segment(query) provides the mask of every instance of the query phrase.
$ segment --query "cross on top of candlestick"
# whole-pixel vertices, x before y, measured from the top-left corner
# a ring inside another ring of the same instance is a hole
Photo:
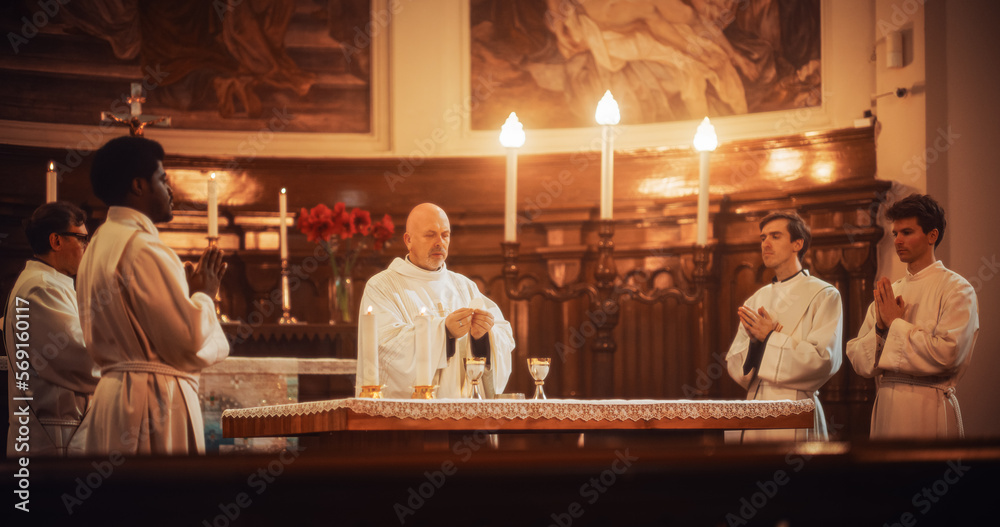
[[[101,122],[112,122],[129,126],[131,136],[142,137],[144,128],[148,126],[153,126],[170,127],[172,118],[164,116],[143,115],[141,104],[147,101],[143,95],[142,85],[139,83],[132,83],[130,95],[126,100],[130,106],[130,110],[129,114],[117,114],[109,112],[101,112]]]

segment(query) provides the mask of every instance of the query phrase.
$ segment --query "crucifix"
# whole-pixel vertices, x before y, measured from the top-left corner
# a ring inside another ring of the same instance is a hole
[[[109,112],[101,112],[101,122],[112,122],[122,124],[129,126],[131,136],[139,137],[143,136],[143,131],[146,126],[151,126],[170,127],[172,118],[164,116],[143,115],[141,106],[146,100],[142,95],[142,85],[139,83],[131,83],[131,93],[127,100],[130,105],[130,110],[129,114],[117,114]]]

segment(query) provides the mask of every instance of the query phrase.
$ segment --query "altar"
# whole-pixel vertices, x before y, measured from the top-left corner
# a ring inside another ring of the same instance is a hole
[[[768,429],[809,428],[813,426],[815,406],[812,400],[751,401],[741,400],[494,400],[490,401],[447,399],[440,400],[368,399],[349,398],[333,400],[225,410],[222,415],[222,436],[228,438],[295,437],[315,434],[334,436],[360,432],[425,433],[429,432],[516,433],[590,433],[612,431]]]

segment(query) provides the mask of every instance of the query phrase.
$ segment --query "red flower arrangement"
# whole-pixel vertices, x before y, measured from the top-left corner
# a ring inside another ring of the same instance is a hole
[[[370,245],[374,251],[381,251],[394,234],[395,227],[388,213],[378,222],[372,222],[370,212],[356,207],[349,214],[344,202],[337,202],[332,209],[324,204],[320,204],[310,210],[302,208],[298,216],[297,228],[307,236],[308,241],[320,244],[329,256],[336,288],[337,303],[342,312],[342,319],[349,322],[353,319],[346,283],[351,277],[351,272],[359,253]]]

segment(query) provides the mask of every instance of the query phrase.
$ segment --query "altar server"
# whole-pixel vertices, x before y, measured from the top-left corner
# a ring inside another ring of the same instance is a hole
[[[360,308],[365,312],[370,305],[378,318],[379,379],[386,385],[383,396],[387,398],[409,398],[419,380],[418,369],[429,361],[431,374],[430,383],[438,385],[437,398],[461,398],[471,396],[471,385],[465,377],[464,359],[473,356],[487,358],[487,368],[482,381],[486,398],[503,392],[511,371],[511,353],[515,346],[511,327],[496,304],[481,293],[473,281],[447,269],[445,262],[451,238],[450,222],[445,212],[435,204],[425,203],[415,207],[408,216],[403,240],[408,249],[408,256],[394,260],[387,269],[372,277],[367,283]],[[415,322],[422,309],[428,318],[430,345],[426,357],[418,357],[415,344]],[[358,370],[356,392],[361,392],[362,372]]]
[[[727,355],[728,369],[733,379],[748,390],[748,400],[813,399],[816,409],[813,429],[794,430],[749,430],[743,432],[742,441],[795,440],[827,440],[828,435],[824,412],[817,392],[839,369],[842,363],[842,306],[840,294],[834,286],[810,275],[801,265],[811,240],[811,233],[801,218],[793,212],[776,212],[767,216],[759,223],[762,259],[766,267],[776,272],[772,283],[761,288],[738,309],[740,327]]]
[[[204,453],[204,429],[198,396],[198,371],[224,359],[229,354],[229,345],[216,316],[213,300],[225,270],[222,250],[206,249],[197,266],[185,269],[177,255],[160,238],[155,224],[172,220],[172,194],[163,165],[164,151],[157,142],[139,137],[120,137],[109,142],[95,154],[90,176],[94,194],[109,206],[106,223],[99,227],[79,269],[77,288],[85,344],[102,373],[91,408],[81,424],[82,440],[72,442],[71,453],[96,454],[181,454]]]
[[[955,389],[970,362],[979,329],[977,294],[968,281],[946,267],[936,258],[935,249],[943,240],[946,223],[944,211],[931,196],[914,194],[894,204],[886,214],[891,221],[895,249],[900,261],[907,264],[906,276],[891,284],[885,276],[875,283],[874,301],[870,306],[858,337],[848,342],[847,354],[856,372],[865,377],[875,377],[877,390],[871,423],[871,438],[944,438],[963,437],[964,430]]]
[[[99,379],[95,365],[87,352],[79,319],[76,293],[73,282],[89,239],[83,210],[67,202],[52,202],[38,207],[25,224],[25,233],[34,255],[25,265],[10,293],[6,306],[4,322],[5,345],[10,362],[8,366],[9,423],[7,447],[7,456],[64,456],[71,439],[75,434]]]

